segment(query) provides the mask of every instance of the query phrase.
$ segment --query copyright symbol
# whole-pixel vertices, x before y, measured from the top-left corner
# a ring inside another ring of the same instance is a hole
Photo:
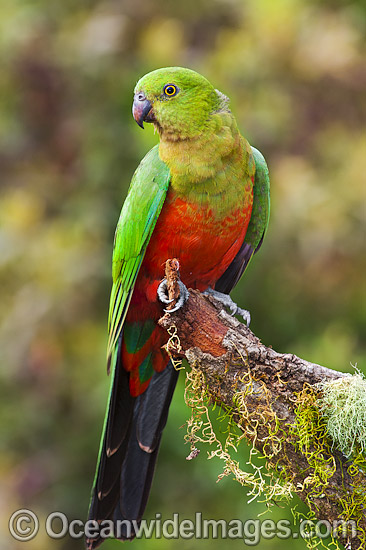
[[[14,512],[11,516],[9,520],[9,530],[14,539],[21,541],[28,541],[34,538],[38,532],[39,528],[39,521],[35,513],[30,510],[26,509],[22,509]]]

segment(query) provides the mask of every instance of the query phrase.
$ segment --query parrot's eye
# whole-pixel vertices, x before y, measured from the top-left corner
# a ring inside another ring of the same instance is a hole
[[[170,84],[168,84],[164,86],[164,94],[169,97],[171,97],[177,94],[179,90],[176,85]]]

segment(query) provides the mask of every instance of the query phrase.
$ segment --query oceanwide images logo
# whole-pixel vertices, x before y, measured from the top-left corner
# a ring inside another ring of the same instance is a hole
[[[141,521],[140,525],[134,520],[120,520],[116,522],[105,520],[99,523],[94,520],[84,522],[79,519],[69,520],[64,513],[57,511],[51,513],[41,522],[38,517],[32,510],[21,509],[14,512],[9,520],[9,531],[13,538],[19,541],[28,541],[36,537],[42,528],[51,539],[60,539],[67,536],[76,539],[84,537],[91,539],[98,538],[113,538],[128,537],[136,531],[136,538],[195,539],[242,539],[247,546],[256,546],[264,539],[271,539],[276,537],[283,540],[294,538],[310,539],[315,537],[322,539],[332,536],[340,536],[351,539],[356,536],[356,525],[354,521],[343,522],[339,520],[333,522],[305,519],[299,523],[296,530],[290,520],[284,519],[276,521],[269,519],[250,519],[243,521],[239,519],[228,520],[203,518],[201,512],[197,512],[193,519],[181,519],[178,513],[174,513],[171,518],[163,519],[160,513],[155,514],[155,518]]]

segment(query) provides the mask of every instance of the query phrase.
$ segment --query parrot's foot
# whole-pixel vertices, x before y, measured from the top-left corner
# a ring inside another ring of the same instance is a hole
[[[222,293],[212,289],[213,288],[208,288],[203,294],[212,296],[224,305],[225,307],[229,309],[232,315],[240,315],[244,320],[249,327],[251,320],[251,316],[249,311],[241,308],[231,299],[230,295]]]
[[[182,307],[189,297],[189,293],[185,285],[179,280],[178,282],[180,293],[179,297],[174,308],[170,309],[171,310],[164,309],[164,311],[170,313],[174,312],[178,310]],[[171,303],[175,300],[171,299],[170,301],[167,295],[167,281],[165,278],[160,284],[157,291],[158,297],[161,302],[166,305]]]

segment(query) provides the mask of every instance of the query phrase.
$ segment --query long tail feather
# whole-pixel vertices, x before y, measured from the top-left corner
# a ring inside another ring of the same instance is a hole
[[[163,429],[166,423],[170,404],[178,376],[178,373],[170,362],[162,372],[154,372],[147,390],[136,398],[129,396],[129,373],[119,366],[112,389],[108,420],[89,512],[89,520],[113,520],[115,525],[124,520],[135,521],[135,527],[140,522],[146,506],[150,490]],[[136,533],[133,525],[131,530],[124,528],[121,532],[115,531],[116,535],[122,540],[133,538]],[[93,550],[103,542],[104,538],[100,536],[86,541],[88,550]],[[115,452],[107,453],[107,448]]]

